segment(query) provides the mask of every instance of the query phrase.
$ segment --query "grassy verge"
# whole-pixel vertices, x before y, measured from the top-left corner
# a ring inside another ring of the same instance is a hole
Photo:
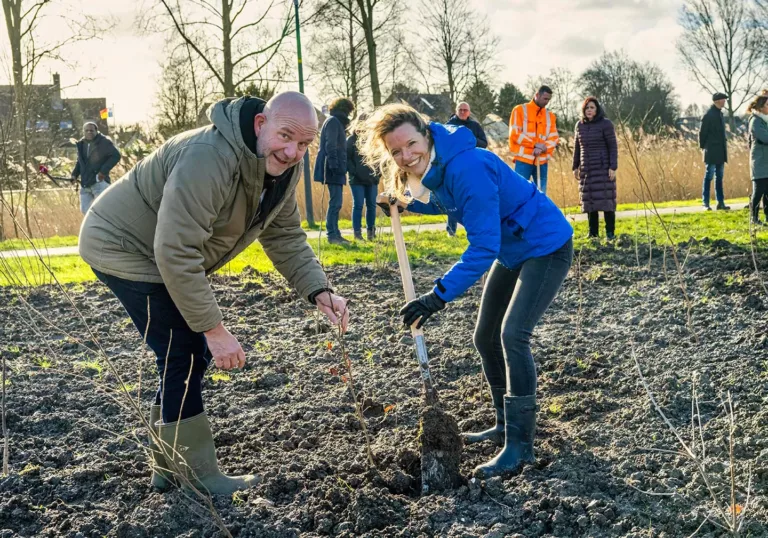
[[[722,239],[748,248],[749,243],[747,210],[726,212],[714,212],[667,215],[663,217],[670,229],[674,242],[681,242],[693,238]],[[450,238],[443,231],[411,232],[405,233],[412,264],[457,260],[467,245],[465,233],[461,228],[456,238]],[[328,244],[324,238],[321,242],[322,259],[325,266],[363,264],[369,264],[384,260],[394,263],[395,257],[390,236],[384,236],[376,247],[373,242],[355,242],[346,247]],[[666,235],[655,217],[649,211],[647,220],[643,217],[617,220],[617,234],[636,236],[641,243],[647,242],[648,234],[660,244],[666,243]],[[78,256],[50,257],[49,264],[61,282],[74,283],[96,280],[90,269]],[[220,271],[225,274],[238,274],[248,265],[260,271],[271,271],[273,267],[260,246],[257,242]],[[0,271],[0,285],[9,285],[8,272],[18,275],[42,274],[39,261],[30,258],[6,260],[7,264]],[[587,222],[576,222],[575,227],[575,248],[594,249],[594,244],[587,239]],[[768,231],[759,231],[758,238],[761,250],[768,244]],[[312,247],[317,249],[317,237],[314,233],[309,236]],[[31,276],[26,280],[35,280]],[[603,226],[601,221],[601,235]]]

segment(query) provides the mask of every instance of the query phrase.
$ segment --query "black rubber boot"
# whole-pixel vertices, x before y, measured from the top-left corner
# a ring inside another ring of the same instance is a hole
[[[536,410],[535,394],[530,396],[518,397],[504,396],[505,412],[505,445],[501,452],[489,462],[475,468],[475,475],[482,479],[486,479],[515,472],[525,463],[531,463],[535,462],[533,447],[533,442],[535,434]]]
[[[504,396],[506,392],[506,387],[501,388],[491,388],[491,394],[496,416],[496,422],[494,427],[478,433],[469,433],[461,434],[466,445],[489,440],[498,446],[503,446],[505,437],[504,428],[505,423],[504,414]]]

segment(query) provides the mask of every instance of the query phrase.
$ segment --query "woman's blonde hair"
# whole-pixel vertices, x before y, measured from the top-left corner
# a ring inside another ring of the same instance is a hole
[[[747,110],[748,113],[755,111],[760,111],[768,102],[768,90],[766,93],[762,95],[758,96],[748,105]]]
[[[405,195],[406,179],[405,173],[399,169],[395,161],[390,154],[384,141],[384,137],[402,125],[411,124],[421,134],[427,138],[431,148],[431,138],[428,118],[409,106],[400,104],[389,104],[376,109],[358,129],[358,150],[365,163],[372,168],[378,170],[383,179],[386,192],[402,201],[409,201]]]

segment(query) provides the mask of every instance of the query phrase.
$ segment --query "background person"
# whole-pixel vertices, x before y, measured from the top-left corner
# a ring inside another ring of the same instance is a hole
[[[346,172],[347,157],[346,152],[346,129],[350,122],[349,116],[354,110],[354,103],[346,98],[338,98],[330,104],[328,117],[322,127],[317,157],[315,162],[314,175],[314,180],[327,186],[329,197],[326,215],[326,232],[329,243],[336,244],[349,244],[342,236],[338,225],[339,215],[343,202],[343,188],[347,181]]]
[[[208,111],[212,125],[172,137],[128,172],[95,202],[81,226],[78,252],[100,280],[115,294],[156,356],[159,384],[149,421],[161,440],[171,446],[184,446],[183,454],[171,452],[173,467],[149,437],[154,466],[152,485],[160,489],[169,487],[167,470],[176,467],[199,489],[214,494],[228,494],[257,483],[255,475],[227,476],[219,470],[211,427],[203,405],[202,382],[211,358],[219,369],[243,368],[246,356],[239,342],[226,328],[208,277],[257,239],[276,268],[300,294],[344,330],[349,319],[345,300],[333,294],[323,271],[302,230],[295,189],[300,179],[302,157],[317,134],[317,115],[311,102],[299,92],[278,93],[268,102],[248,97],[221,100]]]
[[[464,101],[458,104],[455,115],[453,115],[446,124],[466,127],[472,132],[476,139],[476,147],[481,148],[487,148],[488,144],[486,135],[480,123],[470,117],[471,113],[470,105]],[[449,212],[448,217],[446,230],[450,236],[454,236],[456,232],[457,224],[456,220]]]
[[[616,175],[618,164],[618,150],[615,130],[611,121],[604,117],[604,111],[595,97],[587,97],[581,107],[582,116],[575,129],[575,145],[572,166],[575,178],[579,181],[579,190],[582,212],[588,213],[589,227],[589,237],[595,238],[599,237],[599,211],[603,211],[607,238],[612,241],[615,236],[615,214],[617,202]]]
[[[750,114],[749,123],[750,167],[752,182],[752,194],[750,207],[752,223],[761,227],[768,224],[768,90],[763,95],[757,96],[749,105],[746,111]],[[759,211],[761,199],[763,205],[763,209],[766,219],[765,223],[759,220]]]
[[[711,182],[714,175],[715,178],[715,191],[718,210],[727,210],[731,208],[725,205],[725,200],[723,187],[724,167],[727,162],[727,143],[725,123],[722,110],[726,103],[727,95],[719,92],[712,95],[713,104],[703,117],[699,135],[699,144],[704,153],[705,171],[702,190],[702,200],[703,206],[707,211],[711,210],[710,204]]]
[[[347,161],[347,170],[353,199],[352,218],[354,237],[358,240],[363,240],[362,231],[362,225],[363,205],[366,207],[367,240],[374,240],[376,224],[376,200],[380,178],[377,172],[363,162],[357,147],[358,136],[355,129],[346,141]],[[361,114],[358,118],[358,125],[367,119],[367,114]]]
[[[494,153],[476,148],[474,136],[466,129],[453,130],[441,124],[431,123],[410,106],[391,104],[377,109],[366,123],[361,148],[366,161],[380,168],[388,194],[381,197],[387,212],[390,193],[415,213],[442,214],[445,208],[453,208],[458,222],[465,226],[469,245],[457,263],[436,281],[432,291],[408,303],[401,311],[405,324],[422,326],[428,318],[465,292],[490,269],[483,293],[474,339],[490,387],[496,413],[496,424],[491,430],[466,436],[467,443],[490,440],[505,446],[499,455],[475,471],[485,478],[517,470],[524,462],[534,462],[533,444],[536,418],[536,371],[530,347],[530,337],[539,320],[556,295],[568,272],[573,256],[572,229],[559,209],[532,184],[516,173]]]
[[[110,139],[99,133],[95,122],[86,122],[83,126],[83,137],[76,143],[77,153],[77,162],[71,174],[72,181],[80,179],[80,205],[81,213],[85,215],[93,202],[106,190],[110,183],[109,172],[120,162],[121,155]]]
[[[555,114],[545,109],[554,93],[550,87],[543,84],[529,103],[514,106],[510,117],[509,132],[509,145],[515,164],[515,171],[524,178],[532,180],[542,192],[546,194],[548,173],[548,161],[553,154],[559,140]],[[538,178],[537,164],[542,176]]]

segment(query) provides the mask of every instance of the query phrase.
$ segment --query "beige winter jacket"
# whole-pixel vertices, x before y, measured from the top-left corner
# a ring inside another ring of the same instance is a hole
[[[253,154],[244,143],[239,126],[240,100],[223,100],[214,105],[209,113],[213,125],[183,133],[170,139],[104,192],[95,202],[82,224],[79,241],[79,254],[92,267],[104,273],[133,281],[162,282],[192,330],[202,332],[212,329],[223,319],[206,276],[224,265],[257,239],[276,268],[302,296],[307,297],[314,291],[327,287],[327,279],[302,230],[295,190],[300,178],[300,165],[294,168],[286,195],[268,215],[263,227],[252,223],[258,206],[265,175],[265,161]]]

